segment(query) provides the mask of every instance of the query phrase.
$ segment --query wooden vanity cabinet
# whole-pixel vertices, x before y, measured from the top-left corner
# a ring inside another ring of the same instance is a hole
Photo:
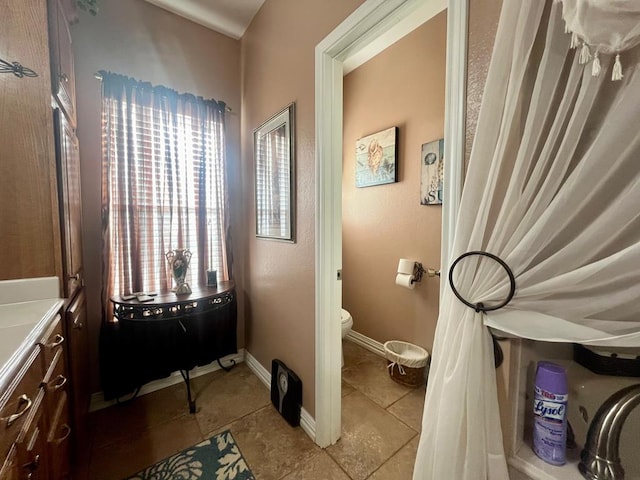
[[[70,426],[70,418],[67,392],[63,390],[60,395],[60,399],[57,405],[50,425],[47,439],[48,469],[49,478],[57,480],[67,479],[71,479],[71,464],[70,460],[71,446],[70,442],[72,430]]]
[[[16,440],[18,467],[18,478],[28,480],[46,480],[50,478],[48,474],[47,463],[47,458],[48,454],[46,440],[46,435],[47,425],[44,404],[44,400],[45,392],[40,388],[26,419],[23,427]]]
[[[19,371],[9,383],[6,391],[0,393],[0,451],[3,459],[7,459],[7,464],[11,462],[12,466],[2,469],[7,471],[7,478],[12,478],[11,475],[17,475],[20,469],[19,461],[24,459],[24,438],[31,425],[27,423],[41,390],[40,386],[43,376],[41,353],[38,348],[33,348],[29,354],[27,360]],[[18,438],[22,433],[23,443],[18,443]]]
[[[10,450],[6,458],[4,465],[0,466],[0,480],[19,480],[19,473],[17,459],[17,450],[14,444]]]
[[[56,153],[57,188],[60,217],[62,252],[62,280],[63,294],[65,298],[72,299],[76,291],[83,286],[81,200],[81,188],[79,148],[75,130],[76,122],[75,82],[74,67],[68,16],[73,15],[68,3],[61,0],[48,0],[49,47],[50,53],[51,83],[54,105],[53,109]]]
[[[60,278],[61,294],[70,306],[76,304],[83,290],[80,178],[80,165],[75,130],[77,123],[74,68],[69,23],[76,16],[74,0],[2,0],[3,31],[0,37],[0,56],[4,61],[17,62],[37,73],[36,77],[20,77],[5,73],[0,80],[0,143],[2,150],[0,157],[0,250],[0,280],[56,276]],[[90,396],[76,398],[78,392],[86,392],[87,387],[76,373],[70,379],[66,372],[88,367],[88,338],[76,334],[72,350],[65,346],[48,349],[45,339],[27,355],[29,359],[4,391],[0,391],[0,418],[14,414],[28,404],[19,399],[27,390],[17,383],[28,382],[32,410],[38,392],[42,393],[43,414],[34,419],[41,425],[24,438],[27,443],[16,443],[28,413],[8,427],[5,420],[0,420],[0,479],[25,478],[20,462],[24,461],[31,445],[45,444],[46,449],[64,453],[74,435],[75,427],[69,408],[81,408],[81,415],[85,414]],[[49,462],[40,463],[43,472],[51,470],[49,478],[65,478],[67,467]],[[53,394],[62,367],[69,382]],[[65,322],[70,314],[84,319],[84,300],[74,314],[64,313]],[[66,325],[57,332],[65,337],[69,337]],[[56,349],[66,352],[56,360]],[[45,378],[53,365],[55,375]],[[54,111],[59,112],[54,126]]]
[[[7,61],[17,62],[37,73],[37,77],[19,77],[6,73],[0,74],[0,209],[0,265],[0,280],[10,279],[56,276],[61,275],[59,221],[58,200],[57,202],[53,122],[51,111],[51,90],[49,48],[47,30],[47,4],[42,0],[3,0],[0,4],[1,29],[0,40],[0,58]]]
[[[41,385],[45,395],[46,428],[42,431],[47,451],[47,463],[45,468],[49,479],[58,480],[70,478],[70,442],[71,432],[68,397],[68,380],[69,376],[66,366],[65,352],[67,345],[67,339],[63,333],[63,323],[61,318],[57,317],[40,342],[40,347],[44,361],[43,368],[45,372]]]
[[[61,480],[70,478],[70,437],[71,433],[67,386],[67,374],[64,349],[66,340],[62,334],[62,322],[59,314],[44,332],[37,344],[30,349],[27,355],[27,360],[9,383],[5,392],[0,392],[0,447],[2,455],[0,459],[0,480]]]
[[[73,57],[68,19],[73,16],[74,0],[1,0],[0,7],[2,30],[0,37],[0,58],[8,62],[16,62],[33,71],[37,76],[17,76],[10,73],[0,74],[0,143],[2,147],[0,160],[0,243],[3,247],[0,251],[0,280],[59,276],[66,296],[69,289],[66,284],[69,275],[76,275],[77,270],[71,269],[63,273],[63,259],[67,245],[61,245],[61,230],[79,232],[61,225],[60,215],[66,210],[59,207],[58,177],[68,177],[67,172],[57,173],[52,103],[61,109],[74,135],[76,124],[75,84]],[[71,257],[75,264],[80,258],[76,251]],[[80,181],[75,170],[72,175]],[[70,147],[69,154],[76,155]]]
[[[56,320],[45,331],[38,343],[41,353],[43,370],[44,374],[47,374],[49,367],[54,363],[54,359],[59,353],[63,351],[64,345],[66,340],[63,335],[62,324],[60,316],[57,316]]]
[[[72,429],[70,437],[60,448],[68,449],[67,443],[71,442],[72,458],[78,463],[87,456],[88,434],[86,419],[90,402],[89,355],[89,344],[83,274],[82,237],[81,178],[79,148],[76,132],[76,114],[74,69],[69,22],[76,14],[73,0],[48,0],[52,88],[54,103],[54,124],[56,155],[57,185],[62,252],[62,279],[63,295],[68,301],[63,317],[63,332],[67,340],[65,361],[67,366],[69,383],[66,390],[66,400],[72,417],[61,424],[63,431],[58,433],[58,439]]]

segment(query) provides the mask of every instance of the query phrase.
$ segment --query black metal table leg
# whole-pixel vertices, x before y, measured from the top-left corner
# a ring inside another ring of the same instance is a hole
[[[187,392],[187,396],[189,411],[192,414],[196,412],[196,406],[195,401],[192,397],[191,393],[190,382],[189,370],[179,370],[186,384]]]
[[[236,361],[233,359],[230,360],[231,363],[230,366],[226,367],[221,363],[220,358],[218,358],[217,361],[220,367],[224,370],[228,372],[229,371],[236,365]]]

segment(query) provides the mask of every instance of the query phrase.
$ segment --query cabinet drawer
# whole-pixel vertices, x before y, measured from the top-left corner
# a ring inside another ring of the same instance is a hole
[[[20,474],[20,478],[32,480],[47,479],[46,436],[46,422],[43,410],[44,394],[44,390],[40,388],[31,408],[28,414],[24,424],[16,440],[17,455]]]
[[[49,480],[60,480],[70,478],[70,440],[71,430],[67,394],[63,392],[56,407],[47,441],[47,457],[49,461]]]
[[[1,458],[5,458],[10,449],[11,444],[15,441],[34,407],[35,402],[39,392],[43,376],[41,361],[41,354],[39,348],[34,348],[24,365],[15,377],[14,381],[0,399],[0,452]]]
[[[49,414],[49,417],[52,417],[57,407],[63,396],[66,396],[67,386],[68,381],[66,375],[63,351],[62,350],[58,350],[43,380],[42,385],[45,390],[45,396],[46,410]]]
[[[59,314],[47,330],[39,342],[40,347],[42,350],[43,371],[47,371],[57,353],[62,350],[65,342],[66,341],[62,331],[62,324]]]

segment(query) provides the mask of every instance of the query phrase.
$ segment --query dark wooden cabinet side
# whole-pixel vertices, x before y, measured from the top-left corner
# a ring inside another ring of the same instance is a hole
[[[68,119],[60,109],[56,108],[54,112],[54,122],[56,133],[56,148],[58,171],[58,186],[62,243],[63,279],[62,283],[63,295],[67,298],[72,299],[77,291],[82,287],[83,271],[82,253],[80,165],[78,142],[74,131]]]
[[[83,285],[80,188],[80,167],[76,134],[75,89],[72,52],[68,21],[77,19],[71,0],[0,0],[0,16],[3,28],[0,38],[0,58],[9,62],[18,62],[36,72],[38,76],[19,78],[11,74],[1,74],[0,79],[0,242],[0,280],[52,276],[60,277],[61,295],[67,299],[63,315],[65,336],[69,338],[66,350],[66,367],[69,371],[68,396],[57,405],[54,428],[42,433],[43,442],[57,447],[56,462],[46,462],[40,471],[40,475],[66,476],[67,467],[60,467],[57,458],[66,456],[72,445],[88,444],[78,423],[86,418],[89,400],[88,381],[82,371],[88,364],[88,343]],[[0,460],[0,479],[13,478],[13,467],[25,451],[21,450]],[[59,108],[59,121],[54,126],[54,111]],[[81,323],[84,329],[74,328]]]
[[[20,78],[10,73],[3,73],[0,83],[0,244],[0,280],[48,276],[60,276],[62,268],[54,147],[53,122],[51,111],[51,81],[50,77],[46,2],[42,0],[0,0],[0,16],[3,20],[0,38],[0,58],[9,62],[18,62],[36,72],[38,76]]]
[[[71,412],[69,420],[71,434],[69,448],[64,451],[70,453],[72,473],[80,471],[88,456],[89,435],[87,418],[90,400],[89,381],[89,340],[86,316],[86,303],[83,283],[81,182],[79,148],[76,134],[75,75],[71,37],[69,29],[69,20],[76,16],[73,10],[73,2],[62,0],[49,0],[49,27],[52,41],[50,45],[52,89],[54,108],[54,126],[56,134],[56,147],[62,247],[62,281],[63,293],[67,301],[64,313],[64,334],[67,339],[66,360],[69,377],[69,395],[68,402]]]
[[[20,476],[20,472],[18,464],[17,453],[17,449],[14,445],[11,449],[4,462],[4,464],[0,468],[0,480],[19,480]]]
[[[58,104],[63,108],[70,123],[75,127],[76,123],[75,92],[75,84],[74,61],[68,16],[63,4],[56,1],[50,1],[50,8],[49,20],[50,28],[50,38],[52,92],[56,99]],[[52,33],[55,31],[55,39]]]
[[[90,390],[89,353],[88,349],[89,341],[86,308],[85,290],[81,290],[65,311],[64,327],[65,335],[68,341],[66,352],[70,385],[70,396],[72,436],[71,448],[72,452],[72,466],[77,470],[81,469],[88,458],[89,434],[88,414],[91,394]]]

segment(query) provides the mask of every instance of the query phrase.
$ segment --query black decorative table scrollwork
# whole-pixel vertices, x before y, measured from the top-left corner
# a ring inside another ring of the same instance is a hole
[[[163,292],[153,297],[152,301],[125,300],[118,296],[111,298],[116,322],[103,324],[100,345],[102,387],[106,400],[118,398],[137,390],[145,383],[169,376],[173,372],[180,371],[186,384],[190,412],[195,413],[195,402],[191,396],[189,371],[195,367],[208,364],[216,360],[225,371],[234,365],[234,360],[228,368],[219,361],[224,356],[237,353],[237,306],[234,282],[220,282],[217,287],[193,286],[192,293],[179,296],[172,292]]]

